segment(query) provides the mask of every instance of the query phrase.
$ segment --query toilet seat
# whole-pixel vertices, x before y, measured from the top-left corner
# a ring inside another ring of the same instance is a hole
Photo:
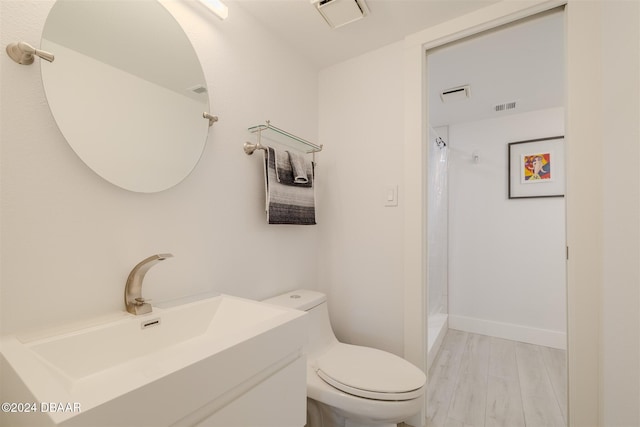
[[[337,343],[315,361],[315,370],[318,376],[333,387],[350,394],[357,396],[371,399],[388,401],[409,400],[420,397],[423,393],[423,387],[427,379],[422,371],[407,361],[393,354],[383,351],[366,347]]]

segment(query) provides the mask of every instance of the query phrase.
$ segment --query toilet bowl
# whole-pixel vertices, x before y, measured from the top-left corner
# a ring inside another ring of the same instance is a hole
[[[407,361],[393,354],[378,349],[341,343],[336,338],[330,324],[325,294],[309,290],[297,290],[262,301],[308,312],[309,338],[305,350],[307,358],[307,427],[395,427],[398,423],[411,419],[417,419],[416,427],[424,426],[424,397],[426,378],[422,371]]]

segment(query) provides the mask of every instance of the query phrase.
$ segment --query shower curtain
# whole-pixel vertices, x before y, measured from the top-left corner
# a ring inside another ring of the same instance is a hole
[[[428,311],[429,315],[428,322],[429,346],[427,351],[431,352],[433,346],[446,324],[448,309],[447,303],[448,259],[448,154],[449,148],[446,143],[448,140],[447,127],[442,127],[430,130],[429,147],[429,158],[427,178],[428,190],[428,209],[427,240],[428,248],[427,279]]]

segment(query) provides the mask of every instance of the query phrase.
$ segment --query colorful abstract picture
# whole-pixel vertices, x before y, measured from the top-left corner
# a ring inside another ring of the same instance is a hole
[[[508,143],[508,199],[514,199],[552,197],[563,197],[565,185],[565,175],[564,136],[551,137]]]
[[[541,153],[522,155],[522,172],[521,183],[538,183],[552,180],[551,179],[551,152]]]

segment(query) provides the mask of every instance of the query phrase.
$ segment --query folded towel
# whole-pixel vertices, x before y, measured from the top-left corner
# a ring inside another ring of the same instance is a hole
[[[312,187],[313,177],[313,166],[311,162],[308,162],[308,170],[306,170],[305,182],[296,182],[288,151],[280,151],[272,147],[272,149],[275,154],[275,168],[276,178],[279,183],[286,185],[291,185],[308,187]]]
[[[287,151],[292,170],[293,175],[295,184],[305,184],[309,182],[308,175],[310,175],[311,167],[311,163],[307,161],[303,154]]]
[[[282,182],[286,180],[287,169],[291,175],[290,181],[293,182],[290,164],[286,152],[282,155],[272,148],[268,146],[265,152],[265,183],[267,219],[269,224],[300,224],[309,225],[316,224],[315,217],[315,193],[312,183],[312,178],[307,184],[297,185],[288,185]],[[313,169],[311,165],[311,178],[313,177]]]

